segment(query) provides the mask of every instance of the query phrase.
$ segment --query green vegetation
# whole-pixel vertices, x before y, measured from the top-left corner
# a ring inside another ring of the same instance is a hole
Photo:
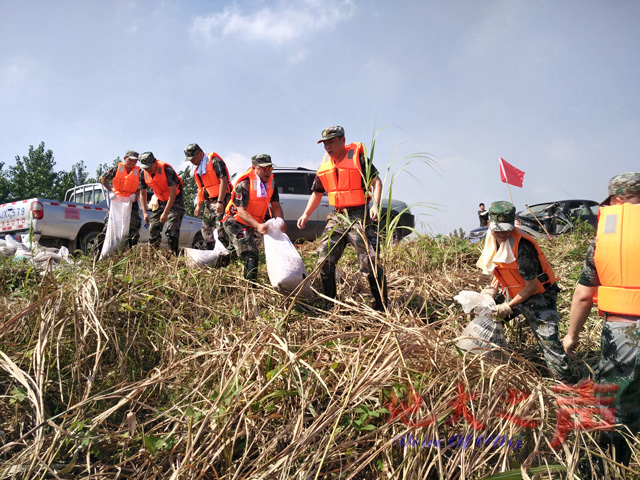
[[[383,251],[392,306],[387,316],[367,308],[367,281],[358,274],[352,249],[348,249],[339,271],[339,304],[329,313],[315,308],[323,302],[284,297],[268,286],[264,262],[259,275],[260,287],[247,286],[238,262],[223,270],[187,268],[184,258],[176,259],[143,245],[95,265],[86,256],[43,275],[9,259],[0,267],[0,299],[2,346],[0,357],[0,431],[0,478],[133,478],[140,479],[323,478],[379,479],[386,478],[526,478],[576,478],[581,459],[589,465],[599,455],[592,432],[571,432],[560,450],[549,447],[555,431],[557,398],[529,328],[514,320],[508,336],[515,348],[505,365],[480,356],[464,355],[455,348],[455,339],[470,319],[451,299],[461,290],[480,290],[489,281],[474,267],[481,247],[458,237],[446,242],[420,236]],[[566,323],[572,291],[591,232],[584,231],[540,244],[563,279],[559,310]],[[416,438],[469,438],[469,446],[434,448],[401,447],[396,439],[409,434]],[[599,321],[595,310],[589,320],[579,354],[592,363],[599,355]],[[524,439],[520,448],[482,443],[489,435]],[[462,403],[484,427],[476,430],[456,405],[462,392],[471,395]],[[613,478],[638,478],[637,461],[627,470],[611,465]],[[504,412],[534,421],[534,428],[524,428],[504,418]],[[300,246],[306,265],[315,265],[314,244]],[[508,392],[515,390],[532,394],[517,402],[508,402]]]

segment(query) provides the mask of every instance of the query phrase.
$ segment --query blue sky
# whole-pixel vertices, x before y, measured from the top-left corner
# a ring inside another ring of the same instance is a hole
[[[82,159],[92,174],[99,163],[109,162],[129,149],[150,152],[181,169],[185,145],[194,142],[225,157],[231,172],[246,169],[253,154],[270,153],[276,165],[317,167],[323,157],[322,145],[315,144],[323,128],[337,124],[344,126],[348,140],[369,143],[379,129],[373,161],[383,176],[395,174],[392,196],[412,204],[423,232],[448,233],[460,226],[467,231],[477,226],[477,203],[509,199],[508,187],[499,180],[498,157],[525,171],[524,188],[510,188],[516,206],[566,198],[605,199],[608,178],[622,172],[640,169],[640,99],[637,86],[640,75],[640,1],[553,0],[383,1],[343,0],[255,1],[61,1],[0,0],[0,160],[8,166],[42,140],[54,153],[58,168],[67,170]],[[433,162],[407,161],[407,156],[428,152]]]

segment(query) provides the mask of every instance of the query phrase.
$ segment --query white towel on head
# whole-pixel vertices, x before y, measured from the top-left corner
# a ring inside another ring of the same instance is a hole
[[[481,268],[484,274],[492,274],[497,264],[506,264],[514,262],[516,260],[511,247],[511,242],[509,241],[502,242],[498,248],[497,243],[490,229],[488,229],[485,239],[484,249],[476,265],[477,267]]]

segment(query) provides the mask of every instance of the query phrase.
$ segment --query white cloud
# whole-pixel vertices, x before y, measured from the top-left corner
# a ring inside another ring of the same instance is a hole
[[[227,7],[221,12],[206,16],[198,16],[194,21],[192,27],[192,34],[198,38],[213,43],[227,37],[236,37],[253,42],[265,42],[275,46],[290,43],[315,32],[326,30],[331,30],[352,16],[355,10],[352,0],[326,0],[322,2],[317,0],[304,0],[296,2],[282,2],[276,7],[264,7],[258,11],[246,13],[241,12],[237,5]]]

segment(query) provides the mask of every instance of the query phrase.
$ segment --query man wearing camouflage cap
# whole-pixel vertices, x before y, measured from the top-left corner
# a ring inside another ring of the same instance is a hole
[[[489,294],[495,298],[501,288],[506,298],[504,303],[498,303],[496,317],[503,319],[521,313],[531,327],[549,369],[555,378],[568,382],[571,377],[567,356],[558,337],[558,329],[557,294],[559,290],[554,273],[545,255],[532,237],[514,226],[515,218],[515,205],[505,201],[491,203],[489,210],[489,226],[482,255],[477,264],[485,274],[493,274],[494,278],[490,287],[485,288],[482,293]]]
[[[252,157],[252,167],[238,178],[232,192],[232,198],[226,208],[226,214],[223,224],[228,236],[238,255],[244,262],[244,279],[254,282],[257,278],[259,255],[255,232],[264,235],[269,231],[265,221],[265,216],[270,204],[272,217],[278,217],[284,220],[283,211],[279,201],[279,195],[272,175],[273,169],[271,158],[268,154],[260,154]],[[286,223],[281,230],[286,231]]]
[[[321,277],[325,296],[334,299],[337,294],[335,274],[336,266],[348,242],[356,249],[360,272],[366,274],[373,298],[373,308],[382,312],[388,305],[385,273],[380,265],[376,249],[377,241],[377,229],[374,223],[378,221],[382,186],[377,170],[368,159],[363,144],[356,142],[346,145],[344,128],[340,126],[326,128],[322,133],[322,138],[316,143],[323,143],[326,153],[312,185],[312,192],[305,210],[297,223],[298,229],[304,229],[309,218],[319,205],[326,191],[329,203],[336,210],[328,215],[326,225],[318,248]],[[333,305],[332,301],[325,304],[327,309]],[[372,198],[373,202],[369,208],[369,202]]]
[[[145,223],[150,223],[149,238],[150,245],[159,246],[161,242],[161,235],[164,224],[167,223],[165,233],[170,249],[175,255],[179,255],[179,246],[180,228],[185,211],[184,206],[183,184],[182,180],[168,163],[156,159],[152,152],[144,152],[139,158],[144,174],[140,179],[141,206]],[[147,188],[152,188],[155,196],[158,200],[158,207],[153,210],[150,219],[147,210]]]
[[[231,197],[231,185],[229,181],[229,172],[223,159],[215,152],[207,154],[196,144],[190,144],[184,149],[186,160],[194,164],[193,177],[198,189],[197,204],[194,211],[194,216],[198,217],[202,210],[202,224],[201,231],[209,249],[213,249],[215,240],[213,233],[215,228],[218,234],[218,239],[227,248],[229,244],[228,239],[222,224],[225,208]],[[224,264],[228,263],[228,251],[225,256],[227,260],[220,263]]]
[[[141,221],[138,204],[140,169],[137,165],[139,154],[132,150],[127,150],[124,156],[124,162],[118,162],[117,166],[110,169],[99,177],[99,182],[110,192],[119,197],[129,197],[131,200],[131,214],[129,226],[129,232],[125,240],[125,245],[131,247],[137,244],[139,240],[139,232],[141,225]],[[98,236],[96,240],[96,246],[94,253],[99,254],[102,249],[107,232],[107,228],[109,212],[105,215],[103,231]]]
[[[579,341],[579,334],[592,310],[594,294],[598,294],[598,307],[604,316],[601,338],[602,355],[597,371],[596,381],[601,384],[616,384],[619,388],[613,394],[615,398],[615,421],[631,429],[632,435],[640,431],[640,365],[638,361],[640,336],[640,172],[630,172],[615,176],[609,181],[608,195],[600,208],[596,237],[590,244],[572,301],[569,331],[562,341],[566,352],[572,355]],[[618,432],[601,432],[600,445],[605,448],[613,446],[616,451],[610,454],[618,461],[628,466],[631,452],[623,436]]]

